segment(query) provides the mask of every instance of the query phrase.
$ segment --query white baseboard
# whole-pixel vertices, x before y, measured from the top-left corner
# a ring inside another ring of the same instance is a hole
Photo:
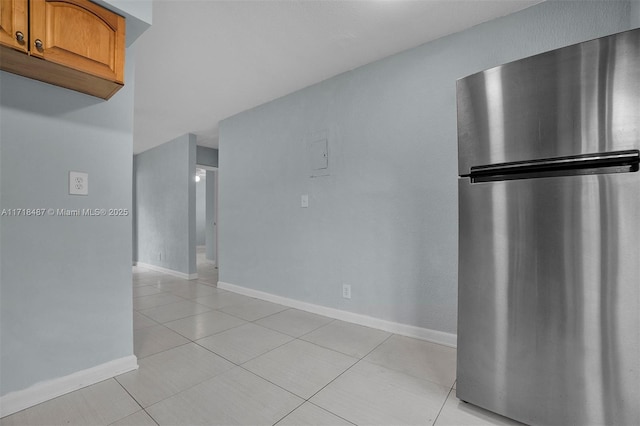
[[[188,274],[154,265],[140,262],[133,262],[134,266],[137,266],[156,271],[166,273],[166,274],[189,280],[193,280],[198,279],[198,273]]]
[[[135,355],[124,357],[87,369],[76,372],[66,376],[42,382],[37,383],[23,390],[8,393],[0,398],[0,418],[17,412],[54,398],[105,380],[138,368],[137,359]]]
[[[218,288],[255,298],[275,303],[340,320],[378,329],[405,336],[416,338],[446,346],[456,348],[457,344],[457,335],[430,329],[394,322],[338,309],[323,306],[288,298],[228,283],[219,281]]]

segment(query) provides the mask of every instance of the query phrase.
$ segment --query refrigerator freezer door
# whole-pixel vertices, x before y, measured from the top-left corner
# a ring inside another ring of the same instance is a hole
[[[552,51],[503,65],[462,79],[457,82],[459,175],[468,175],[472,166],[605,152],[640,149],[640,28]]]
[[[466,178],[459,179],[460,229],[457,398],[533,425],[639,425],[640,419],[640,172],[502,181],[471,184]]]

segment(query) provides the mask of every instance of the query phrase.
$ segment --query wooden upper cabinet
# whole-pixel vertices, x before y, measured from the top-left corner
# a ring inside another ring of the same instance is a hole
[[[18,74],[107,99],[115,93],[124,83],[125,39],[126,20],[117,14],[87,0],[0,0],[2,7],[0,11],[0,68]],[[25,36],[21,43],[16,36],[19,31]],[[20,50],[22,54],[17,56]]]
[[[124,81],[124,55],[125,21],[123,17],[86,0],[31,0],[31,54],[53,62],[121,83]]]
[[[26,0],[0,0],[0,45],[6,46],[26,53],[28,50],[28,36],[29,32],[28,23],[28,5]]]

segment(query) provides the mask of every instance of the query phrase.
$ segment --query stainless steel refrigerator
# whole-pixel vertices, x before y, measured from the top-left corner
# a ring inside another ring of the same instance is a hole
[[[552,51],[477,73],[457,81],[459,157],[459,274],[457,398],[531,425],[640,425],[640,183],[639,160],[640,138],[640,28]]]

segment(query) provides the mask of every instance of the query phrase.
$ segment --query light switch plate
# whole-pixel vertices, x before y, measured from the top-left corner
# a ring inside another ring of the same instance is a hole
[[[88,173],[71,171],[69,173],[69,195],[88,195]]]
[[[301,207],[304,208],[308,208],[309,206],[309,198],[308,194],[305,194],[301,196]]]

